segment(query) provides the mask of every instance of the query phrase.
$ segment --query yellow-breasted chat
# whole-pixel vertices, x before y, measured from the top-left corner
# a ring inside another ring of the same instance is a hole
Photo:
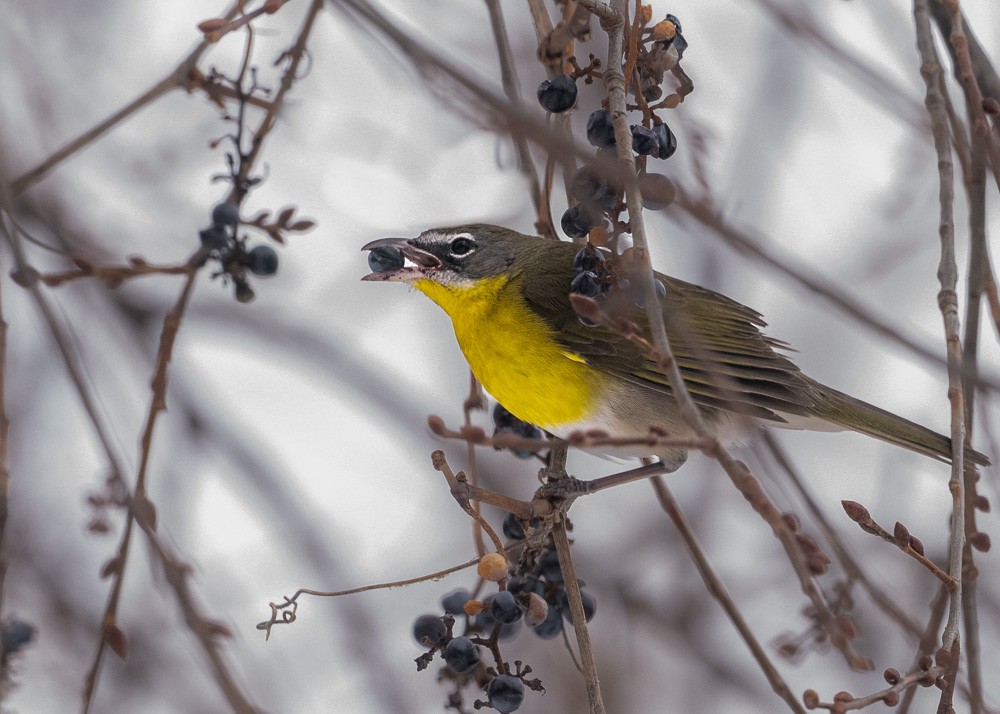
[[[366,244],[373,272],[363,280],[407,282],[428,296],[450,316],[460,348],[481,385],[516,417],[563,438],[578,430],[598,430],[617,437],[639,437],[654,427],[676,437],[694,435],[682,417],[666,377],[651,354],[613,329],[581,319],[570,303],[571,290],[599,296],[610,310],[623,311],[643,329],[647,329],[643,312],[618,261],[605,251],[531,236],[494,225],[476,224],[427,230],[413,239],[387,238]],[[709,289],[656,273],[668,336],[685,384],[702,414],[723,440],[747,440],[760,426],[824,431],[853,430],[944,461],[951,460],[950,438],[819,383],[802,373],[781,351],[785,344],[760,332],[765,323],[756,311]],[[655,453],[670,468],[677,468],[686,458],[685,451],[671,448]],[[985,455],[967,448],[964,457],[981,466],[990,463]],[[638,447],[626,455],[650,455],[647,448]]]

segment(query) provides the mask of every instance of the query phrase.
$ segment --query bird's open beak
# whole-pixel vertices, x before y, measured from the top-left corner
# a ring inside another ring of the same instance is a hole
[[[429,252],[415,246],[407,238],[383,238],[368,243],[362,247],[363,252],[379,249],[399,251],[405,259],[413,264],[371,273],[361,279],[367,281],[396,281],[407,282],[425,277],[427,272],[441,267],[442,263],[438,257]]]

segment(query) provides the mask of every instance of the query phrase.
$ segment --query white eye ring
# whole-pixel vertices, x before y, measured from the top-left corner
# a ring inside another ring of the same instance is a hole
[[[452,256],[461,257],[471,253],[476,249],[476,245],[471,235],[464,233],[453,237],[449,243],[449,251]]]

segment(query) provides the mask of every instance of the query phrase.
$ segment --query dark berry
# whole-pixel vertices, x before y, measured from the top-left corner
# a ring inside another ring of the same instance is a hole
[[[677,189],[673,181],[661,174],[640,173],[637,178],[638,183],[642,197],[643,206],[651,210],[661,210],[672,204],[676,197]]]
[[[543,433],[540,428],[533,424],[519,420],[513,427],[515,433],[527,439],[543,439]]]
[[[229,245],[230,237],[223,228],[216,226],[199,232],[199,237],[204,248],[208,250],[220,250],[224,249]]]
[[[590,167],[583,167],[576,172],[571,180],[570,189],[571,195],[579,201],[590,201],[599,202],[603,200],[608,191],[608,183]]]
[[[516,622],[523,616],[524,610],[513,594],[506,589],[497,593],[493,596],[490,608],[490,613],[495,620],[505,624]]]
[[[666,123],[661,122],[653,125],[652,131],[655,136],[658,148],[655,154],[658,159],[667,159],[675,153],[677,148],[677,142],[676,137],[669,128]]]
[[[237,301],[244,304],[253,301],[255,297],[254,291],[246,281],[242,279],[234,279],[234,294]]]
[[[614,147],[616,142],[614,129],[611,112],[605,109],[599,109],[589,115],[587,123],[587,137],[589,142],[594,146],[600,148],[609,148]]]
[[[490,705],[502,714],[508,714],[517,710],[523,702],[524,696],[524,684],[520,678],[510,675],[499,675],[492,680],[487,687],[486,693]]]
[[[488,609],[475,617],[474,622],[475,627],[487,633],[491,633],[497,623]],[[499,640],[508,640],[516,636],[520,629],[521,623],[518,621],[510,623],[502,624],[500,629],[499,636]],[[490,605],[492,604],[491,599],[488,598]]]
[[[493,423],[496,428],[507,427],[512,427],[518,420],[504,407],[498,401],[494,407],[492,414]]]
[[[440,643],[447,635],[447,627],[439,616],[427,614],[419,616],[414,623],[413,630],[414,637],[419,644],[426,647],[434,646]]]
[[[370,269],[375,273],[389,272],[400,269],[404,266],[405,261],[402,252],[396,248],[390,247],[378,247],[371,250],[368,256],[368,264]]]
[[[5,658],[13,654],[28,644],[34,638],[35,632],[35,628],[30,624],[21,620],[13,619],[5,625],[0,636],[0,655]]]
[[[595,598],[586,591],[581,590],[581,597],[586,621],[590,622],[596,613],[597,604]],[[566,620],[572,623],[573,619],[568,599],[568,595],[565,590],[561,590],[559,597],[559,603],[558,608],[562,613]]]
[[[600,295],[601,291],[600,281],[595,273],[591,271],[585,271],[576,275],[570,285],[570,292],[583,295],[587,297],[594,298]]]
[[[575,272],[579,273],[588,271],[596,273],[599,267],[603,265],[605,261],[605,257],[602,251],[596,248],[593,245],[589,244],[579,251],[574,258],[573,267]]]
[[[450,592],[443,597],[441,602],[442,607],[447,614],[459,615],[464,613],[464,606],[471,598],[471,594],[467,588],[459,588]]]
[[[272,276],[277,272],[278,266],[278,254],[271,246],[265,245],[258,245],[251,249],[246,255],[243,261],[249,271],[255,275],[262,277]]]
[[[532,576],[528,576],[522,579],[511,578],[508,583],[508,590],[515,595],[522,593],[534,593],[542,596],[544,589],[544,585],[536,578]]]
[[[449,641],[444,650],[443,655],[446,665],[456,673],[464,673],[473,670],[480,661],[479,649],[468,637],[458,636]]]
[[[544,578],[549,582],[561,583],[563,579],[559,562],[558,555],[555,550],[547,550],[542,553],[538,560],[536,567],[536,571],[540,577]]]
[[[587,201],[570,207],[564,213],[561,218],[561,228],[566,235],[572,238],[579,238],[587,235],[591,230],[605,223],[597,207]]]
[[[662,301],[666,294],[666,289],[664,283],[658,279],[654,279],[654,285],[658,299],[662,302]],[[641,292],[637,285],[634,292],[634,302],[637,307],[644,308],[644,301]]]
[[[526,436],[515,426],[504,426],[495,429],[494,436],[505,434],[509,434],[521,436]],[[537,452],[528,450],[518,449],[511,449],[511,451],[517,458],[526,459],[532,458]],[[528,435],[528,438],[540,438],[542,432],[538,431],[537,436],[533,433]],[[534,425],[528,425],[530,428]]]
[[[523,540],[525,537],[525,532],[518,518],[512,513],[508,513],[502,524],[502,530],[504,537],[510,540]]]
[[[550,80],[545,80],[538,86],[537,97],[539,102],[543,108],[552,113],[561,113],[570,109],[575,105],[577,97],[577,88],[575,80],[563,73]]]
[[[555,607],[549,607],[545,620],[532,628],[534,633],[539,637],[546,640],[554,638],[562,632],[563,628],[563,619],[560,610]]]
[[[239,205],[228,202],[216,204],[212,211],[212,222],[214,227],[218,228],[235,227],[239,222]]]
[[[640,155],[653,155],[658,153],[659,147],[656,136],[652,130],[641,125],[633,125],[631,128],[633,151]]]
[[[678,31],[667,46],[671,45],[676,49],[678,56],[678,61],[682,58],[684,53],[688,46],[687,42],[679,30]]]

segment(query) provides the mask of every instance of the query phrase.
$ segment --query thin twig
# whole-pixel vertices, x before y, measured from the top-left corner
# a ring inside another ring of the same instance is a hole
[[[36,166],[13,180],[9,187],[10,197],[15,197],[39,181],[58,165],[95,141],[137,111],[175,89],[188,87],[197,74],[196,66],[202,55],[212,44],[204,39],[164,78],[141,95],[106,119],[65,144]],[[235,17],[241,0],[232,5],[224,16],[227,20]]]
[[[924,554],[922,545],[919,540],[915,539],[902,524],[897,522],[893,534],[877,523],[863,505],[855,501],[843,500],[842,505],[848,515],[862,530],[896,546],[907,555],[911,557],[934,575],[952,593],[959,591],[959,580],[951,574],[943,570],[932,561]]]
[[[319,597],[341,597],[375,590],[390,589],[425,582],[437,581],[449,575],[477,565],[481,559],[478,555],[468,561],[442,570],[412,578],[373,584],[337,591],[324,591],[304,588],[300,588],[290,597],[286,596],[282,604],[270,603],[271,616],[268,620],[257,624],[256,628],[265,632],[268,639],[274,624],[291,624],[296,618],[299,596],[308,595]]]
[[[520,90],[513,55],[500,1],[496,0],[485,0],[490,19],[490,23],[499,57],[502,82],[505,94],[511,103],[517,105],[521,104]],[[543,203],[542,190],[526,138],[521,134],[512,132],[511,137],[518,155],[518,168],[528,182],[536,214],[540,217]]]
[[[786,703],[792,711],[801,714],[805,711],[789,687],[768,657],[766,652],[741,614],[718,575],[708,560],[686,518],[661,476],[654,476],[650,480],[660,505],[670,518],[679,532],[710,595],[716,599],[738,632],[773,689]]]
[[[472,486],[463,472],[455,473],[447,462],[444,452],[436,449],[432,454],[432,463],[435,469],[445,476],[451,490],[452,495],[464,511],[485,531],[492,541],[497,552],[502,552],[504,547],[502,542],[494,530],[481,514],[478,508],[473,506],[470,496]]]
[[[928,0],[914,0],[914,13],[918,48],[921,59],[920,72],[926,86],[925,104],[931,120],[939,174],[939,196],[940,208],[939,231],[942,252],[937,275],[942,286],[937,299],[943,318],[948,362],[948,395],[951,406],[952,468],[949,486],[953,502],[949,554],[949,572],[959,586],[952,591],[948,620],[942,636],[943,647],[949,651],[957,638],[961,605],[962,550],[965,537],[965,516],[963,488],[965,429],[965,413],[962,383],[963,370],[956,285],[958,272],[955,258],[953,204],[954,171],[951,155],[951,141],[947,115],[936,79],[941,71],[931,33]],[[954,690],[954,680],[949,683],[949,689]]]
[[[606,710],[602,698],[598,673],[579,586],[566,529],[566,520],[564,516],[554,527],[552,533],[565,586],[585,680],[590,710],[590,714],[605,714]]]
[[[763,430],[762,438],[780,468],[788,477],[831,546],[849,579],[860,584],[879,608],[900,625],[903,630],[914,637],[919,637],[921,631],[919,625],[909,616],[900,609],[895,599],[878,586],[869,578],[851,552],[806,487],[803,479],[778,441],[769,430]]]

